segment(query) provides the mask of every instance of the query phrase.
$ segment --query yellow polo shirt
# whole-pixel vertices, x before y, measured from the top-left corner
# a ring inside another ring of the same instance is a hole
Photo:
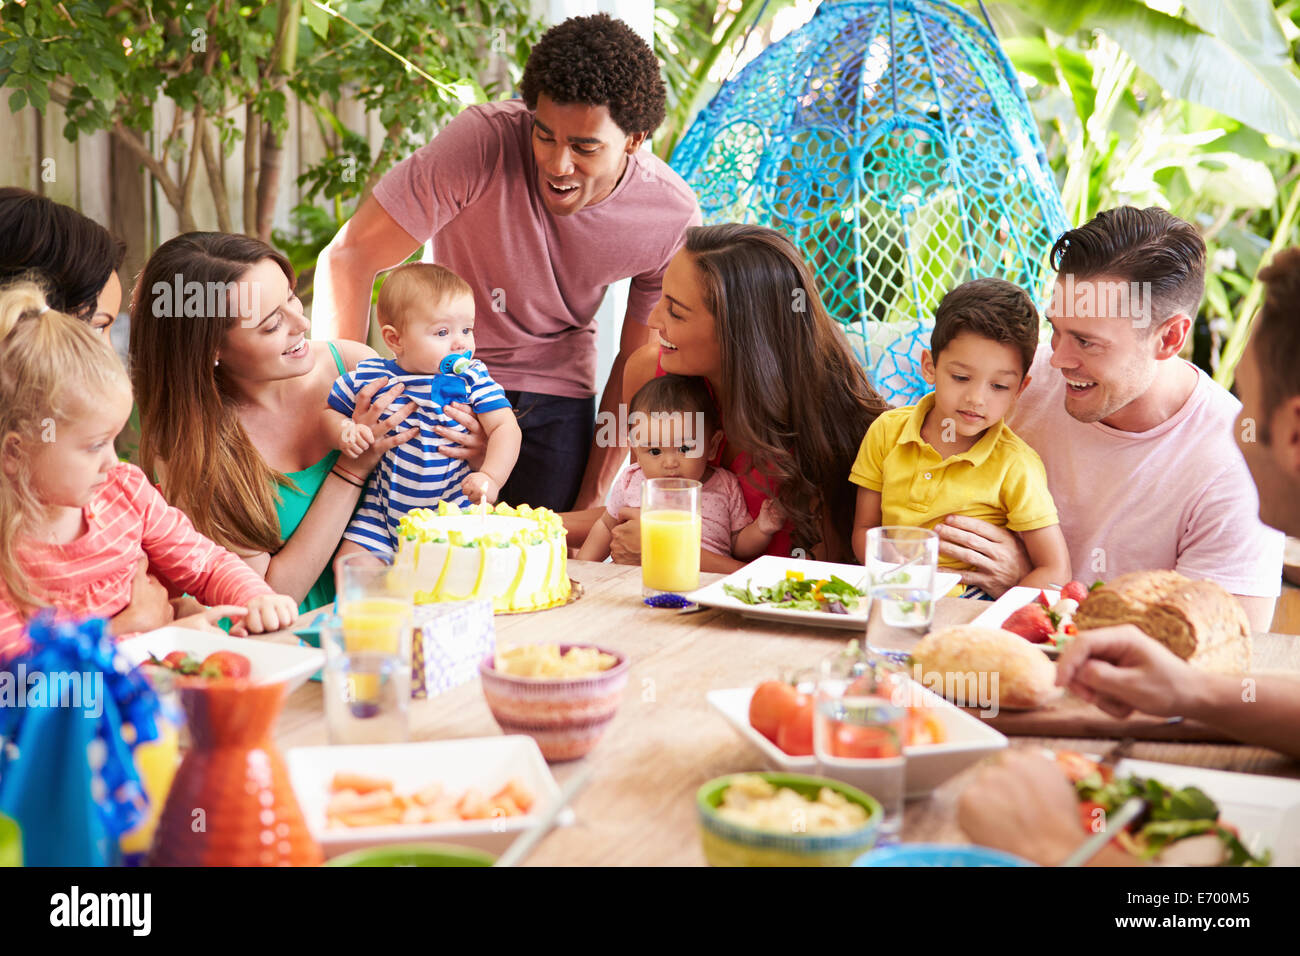
[[[878,416],[863,441],[849,477],[853,483],[882,494],[882,524],[930,528],[951,513],[973,517],[1018,532],[1033,530],[1058,524],[1057,512],[1049,492],[1045,470],[1037,453],[1001,421],[992,425],[968,451],[944,459],[921,435],[922,424],[935,402],[933,392],[915,406],[893,409]],[[941,556],[940,563],[950,567],[964,567],[963,563]]]

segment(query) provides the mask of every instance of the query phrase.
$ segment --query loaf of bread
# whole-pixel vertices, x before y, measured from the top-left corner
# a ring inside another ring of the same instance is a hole
[[[1080,631],[1123,624],[1132,624],[1167,647],[1179,657],[1200,668],[1223,673],[1242,673],[1249,670],[1251,661],[1251,642],[1249,622],[1239,602],[1219,584],[1207,580],[1193,581],[1176,572],[1166,570],[1129,573],[1116,578],[1091,593],[1077,610],[1074,621]]]
[[[925,636],[911,651],[912,660],[922,668],[918,679],[927,687],[960,705],[977,706],[977,701],[955,699],[951,689],[969,687],[972,674],[977,683],[993,693],[997,707],[1010,710],[1025,710],[1039,707],[1060,693],[1055,684],[1056,666],[1039,647],[1012,633],[998,629],[968,625],[960,625],[938,629]],[[937,684],[942,680],[943,690]]]

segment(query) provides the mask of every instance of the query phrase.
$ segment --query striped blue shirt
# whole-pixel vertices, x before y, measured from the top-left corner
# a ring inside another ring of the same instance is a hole
[[[399,427],[419,427],[418,436],[389,450],[370,474],[359,506],[343,537],[372,551],[385,554],[396,552],[399,520],[412,508],[429,507],[444,499],[460,505],[469,503],[458,487],[471,470],[466,461],[446,456],[439,448],[446,442],[434,432],[435,425],[464,432],[466,428],[441,411],[441,401],[435,399],[433,383],[438,376],[405,371],[394,360],[374,358],[361,361],[355,370],[335,380],[328,399],[331,408],[350,418],[353,413],[357,394],[368,383],[387,376],[390,381],[379,394],[402,382],[406,390],[393,401],[393,410],[413,402],[417,407]],[[461,377],[468,389],[467,405],[477,414],[511,407],[503,389],[490,376],[483,363],[475,360]]]

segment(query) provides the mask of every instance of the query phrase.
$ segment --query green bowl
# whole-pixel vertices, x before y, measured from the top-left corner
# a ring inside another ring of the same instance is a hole
[[[780,833],[739,825],[721,818],[717,811],[726,790],[738,774],[716,778],[703,785],[697,793],[697,807],[704,855],[711,866],[777,867],[810,866],[847,866],[874,846],[883,814],[882,806],[871,796],[842,782],[808,775],[773,772],[755,774],[775,786],[789,788],[813,800],[822,787],[833,790],[867,809],[868,818],[865,824],[853,830],[830,834]]]
[[[409,844],[366,848],[341,855],[326,862],[326,867],[485,867],[494,865],[495,857],[476,849],[450,845],[428,844]]]

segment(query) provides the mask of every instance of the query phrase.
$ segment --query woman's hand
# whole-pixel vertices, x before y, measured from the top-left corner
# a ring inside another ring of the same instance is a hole
[[[641,560],[641,544],[640,509],[635,507],[623,507],[619,513],[619,524],[612,530],[610,550],[613,562],[619,564],[639,564]]]
[[[414,401],[408,403],[384,417],[395,399],[405,388],[401,382],[376,400],[374,395],[387,384],[389,379],[385,377],[371,382],[358,392],[352,419],[359,434],[362,428],[376,437],[372,444],[354,459],[356,466],[368,473],[376,466],[388,450],[417,436],[419,428],[411,427],[395,435],[388,433],[402,423],[416,408]]]
[[[1014,586],[1033,570],[1024,547],[1017,534],[979,519],[958,515],[949,515],[933,528],[940,538],[940,553],[970,566],[970,570],[962,571],[962,584],[977,586],[995,598]]]
[[[161,584],[158,579],[148,573],[148,558],[143,556],[138,560],[131,586],[130,603],[109,621],[109,632],[114,635],[149,631],[173,623],[174,612],[166,587]]]
[[[474,473],[482,470],[487,446],[485,433],[475,414],[463,403],[448,403],[444,408],[444,413],[465,427],[468,431],[462,432],[439,425],[434,427],[435,434],[447,441],[439,450],[448,457],[466,460]]]

